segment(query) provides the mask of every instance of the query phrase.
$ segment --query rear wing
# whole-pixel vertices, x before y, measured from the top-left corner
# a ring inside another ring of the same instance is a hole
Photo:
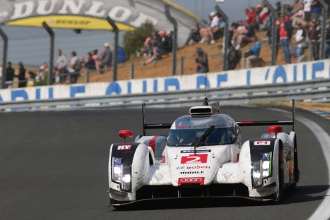
[[[236,123],[240,126],[263,126],[280,125],[292,125],[292,131],[295,131],[295,100],[292,100],[292,120],[290,121],[236,121]]]
[[[145,111],[146,113],[146,106],[144,102],[142,105],[142,111],[143,127],[143,136],[147,135],[146,134],[146,130],[149,129],[166,129],[171,127],[172,123],[163,123],[151,124],[147,124],[146,121],[146,116]]]
[[[262,126],[281,125],[292,125],[292,131],[295,131],[295,100],[292,100],[292,120],[290,121],[236,121],[236,123],[240,126]],[[146,134],[146,130],[149,129],[167,129],[171,127],[172,123],[165,123],[147,124],[146,121],[146,106],[144,102],[142,105],[142,109],[143,129],[143,136],[147,135]]]

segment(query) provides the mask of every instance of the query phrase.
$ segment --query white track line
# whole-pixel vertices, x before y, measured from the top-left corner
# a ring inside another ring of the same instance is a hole
[[[329,180],[328,181],[330,186],[330,146],[329,145],[330,141],[330,137],[319,125],[312,121],[306,118],[297,115],[296,119],[310,129],[313,134],[315,135],[321,146],[324,156],[326,160]],[[330,218],[330,187],[329,187],[327,191],[321,204],[309,218],[310,219],[321,220],[325,220]]]
[[[311,131],[316,137],[319,142],[326,160],[329,181],[328,179],[329,186],[330,184],[330,145],[329,147],[330,141],[330,137],[319,125],[312,121],[304,117],[300,116],[296,116],[296,120],[300,122],[310,129]],[[320,205],[309,218],[311,220],[325,220],[330,219],[330,186],[324,196],[324,198],[321,204]],[[277,109],[273,109],[273,108],[270,110],[274,110],[284,112],[289,114],[289,112],[283,110]],[[299,152],[299,142],[298,144],[298,154]]]

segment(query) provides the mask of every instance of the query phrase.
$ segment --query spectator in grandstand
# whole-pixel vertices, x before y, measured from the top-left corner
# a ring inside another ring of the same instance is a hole
[[[311,8],[310,10],[311,16],[311,20],[315,20],[318,21],[321,13],[321,5],[318,0],[313,0],[311,4]]]
[[[93,54],[94,53],[91,52],[87,53],[85,64],[85,67],[87,71],[92,72],[96,70],[95,62],[93,58],[92,59]]]
[[[57,83],[55,84],[60,83],[60,71],[56,66],[54,69],[54,75],[55,79],[54,77],[54,83]]]
[[[40,69],[37,69],[35,73],[35,82],[40,82],[42,80],[41,71]]]
[[[146,57],[146,61],[140,64],[144,66],[152,62],[157,60],[158,59],[163,55],[167,53],[163,48],[161,39],[157,31],[153,34],[153,38],[151,46],[152,47],[152,51],[149,56]]]
[[[293,4],[291,12],[290,11],[291,15],[292,15],[296,13],[300,10],[301,10],[301,4],[300,0],[294,0],[294,4]]]
[[[302,25],[304,28],[307,24],[306,20],[305,22],[305,17],[304,4],[302,3],[298,4],[300,5],[300,9],[299,11],[292,15],[290,19],[292,20],[292,26],[295,28],[297,28],[297,23],[303,24]]]
[[[42,81],[45,75],[46,75],[46,71],[48,71],[48,64],[49,63],[45,62],[39,67],[39,75],[36,76],[36,80],[38,83],[41,79]]]
[[[101,56],[99,61],[100,63],[100,68],[106,68],[106,67],[110,68],[112,65],[112,51],[110,49],[110,44],[108,43],[104,43],[104,48],[102,56]]]
[[[79,60],[80,70],[79,69],[80,75],[84,75],[86,70],[85,60],[84,56],[81,56]]]
[[[200,43],[209,42],[209,39],[211,39],[210,43],[213,44],[215,43],[214,37],[214,33],[218,30],[219,26],[218,26],[220,21],[218,16],[217,16],[216,12],[211,12],[209,16],[210,21],[211,21],[210,25],[204,28],[200,29],[200,34],[202,38],[200,42]]]
[[[274,5],[276,5],[276,9],[275,10],[277,14],[281,14],[282,13],[282,9],[281,2],[279,1]]]
[[[268,9],[269,8],[261,4],[260,5],[259,3],[258,8],[261,8],[262,6],[262,8],[258,16],[259,24],[261,24],[265,27],[264,28],[266,27],[266,23],[268,16],[270,12],[270,10]]]
[[[65,83],[67,74],[68,73],[67,70],[67,59],[64,54],[63,54],[61,49],[58,49],[58,59],[56,61],[56,66],[59,72],[60,82],[61,84]]]
[[[76,83],[77,81],[78,76],[80,72],[80,66],[79,64],[80,62],[75,51],[72,51],[71,54],[71,59],[69,63],[68,61],[68,70],[70,74],[70,83]]]
[[[314,0],[304,0],[304,7],[305,17],[305,21],[308,22],[311,20],[311,5],[313,1]]]
[[[253,25],[257,24],[256,17],[256,11],[254,7],[251,7],[251,11],[247,8],[245,9],[246,19],[247,22]]]
[[[162,30],[158,32],[160,42],[159,43],[158,47],[162,49],[163,52],[164,50],[164,54],[172,51],[172,47],[171,42],[169,36],[166,35],[166,31]]]
[[[118,62],[121,63],[126,61],[126,54],[124,48],[122,46],[118,46]]]
[[[309,30],[309,39],[312,43],[313,50],[313,54],[314,60],[319,60],[320,41],[321,35],[321,29],[319,25],[318,26],[318,21],[314,20],[312,20],[312,25]]]
[[[294,58],[298,58],[297,62],[301,62],[302,61],[304,57],[303,52],[304,54],[304,49],[305,49],[307,45],[306,38],[306,32],[300,23],[298,23],[298,27],[294,37],[294,46],[292,50],[292,57]]]
[[[223,18],[223,16],[222,18],[219,14],[219,22],[218,29],[214,34],[214,39],[218,39],[223,37],[226,25],[226,23]]]
[[[33,87],[35,82],[35,76],[33,72],[32,71],[28,71],[27,76],[27,85],[25,86],[29,87]]]
[[[26,71],[22,62],[20,62],[18,63],[19,69],[19,74],[15,77],[18,77],[19,82],[18,84],[19,88],[27,87],[26,86],[27,82],[26,80],[26,76],[25,78]]]
[[[12,67],[12,63],[10,62],[7,63],[6,74],[6,88],[12,88],[13,79],[15,74],[15,70]]]
[[[289,48],[289,44],[292,34],[293,29],[292,24],[288,15],[282,13],[281,15],[280,22],[279,32],[280,40],[281,44],[285,59],[285,64],[287,64],[291,63],[291,57]]]
[[[192,29],[191,30],[189,37],[186,42],[185,45],[188,45],[192,42],[190,41],[197,43],[200,41],[201,41],[200,28],[198,22],[195,22]]]
[[[207,73],[209,70],[208,61],[208,57],[207,53],[206,53],[201,49],[203,48],[198,47],[196,48],[197,58],[196,56],[195,60],[197,64],[196,72],[199,73]]]
[[[242,34],[239,35],[237,39],[237,44],[235,48],[238,50],[239,49],[240,49],[242,43],[248,43],[252,42],[252,39],[255,35],[255,29],[253,25],[247,22],[245,22],[244,27],[245,25],[245,29]]]
[[[151,57],[153,52],[152,51],[152,40],[149,36],[147,39],[146,37],[143,47],[142,46],[141,50],[137,56],[138,57],[142,55],[142,56],[150,58]]]
[[[238,23],[233,22],[231,25],[230,36],[231,34],[231,45],[235,47],[235,46],[237,43],[237,39],[240,33],[240,31],[238,29]]]
[[[326,40],[325,47],[326,49],[325,54],[325,58],[329,59],[330,57],[330,24],[328,23],[327,22],[326,31]]]
[[[254,36],[250,38],[252,38],[253,46],[249,49],[245,51],[244,56],[242,59],[241,64],[241,65],[243,69],[247,68],[251,68],[251,60],[254,59],[258,58],[260,54],[261,45],[259,41],[258,43],[258,38],[255,36]]]
[[[229,48],[227,56],[228,62],[228,70],[234,70],[239,62],[241,58],[241,54],[240,50],[236,50],[234,46],[230,43],[229,44]]]
[[[96,48],[94,51],[93,49],[92,56],[93,61],[94,59],[95,67],[96,69],[98,74],[101,74],[100,64],[98,55],[98,51]]]

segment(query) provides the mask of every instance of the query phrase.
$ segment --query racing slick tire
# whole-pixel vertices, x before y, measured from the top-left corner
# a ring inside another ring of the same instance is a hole
[[[278,171],[278,177],[276,183],[278,186],[278,190],[274,195],[274,202],[278,202],[282,199],[283,195],[284,177],[284,168],[283,153],[281,153],[281,151],[283,152],[283,144],[281,140],[279,144],[280,146],[278,149],[279,153],[278,151],[279,158],[278,156],[278,168],[277,173]]]

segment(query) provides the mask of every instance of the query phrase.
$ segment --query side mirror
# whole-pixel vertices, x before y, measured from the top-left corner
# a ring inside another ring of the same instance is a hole
[[[126,138],[132,138],[133,134],[133,132],[129,130],[120,130],[118,134],[120,137],[124,138],[124,142],[126,142]]]

